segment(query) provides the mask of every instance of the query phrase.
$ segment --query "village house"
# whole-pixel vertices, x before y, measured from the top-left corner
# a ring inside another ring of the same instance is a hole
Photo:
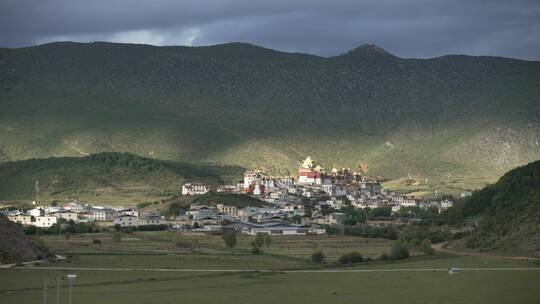
[[[415,196],[404,196],[401,205],[403,207],[416,207],[418,203],[417,204],[417,200],[413,197]]]
[[[116,213],[114,210],[110,209],[94,209],[89,211],[89,215],[94,221],[101,222],[109,222],[114,221],[114,216],[115,218]]]
[[[200,183],[187,183],[182,186],[182,195],[187,196],[198,195],[202,195],[207,193],[210,191],[210,187],[208,185]]]
[[[161,219],[162,218],[158,215],[153,215],[143,218],[139,218],[137,222],[137,226],[154,225],[162,225],[167,224],[167,222]]]
[[[133,216],[138,218],[140,215],[138,210],[136,209],[130,208],[128,209],[124,209],[117,212],[117,214],[121,216],[122,215],[126,215]]]
[[[321,225],[342,225],[345,219],[345,215],[344,213],[340,213],[334,212],[336,213],[331,213],[325,216],[321,216],[313,219],[313,223]]]
[[[445,210],[446,209],[451,208],[453,205],[453,201],[447,199],[440,201],[440,205],[441,209]]]
[[[263,234],[270,235],[297,235],[320,234],[324,234],[327,232],[323,229],[313,228],[287,222],[273,222],[257,224],[253,223],[245,222],[238,222],[223,226],[223,230],[231,230],[236,231],[240,233],[251,235]]]
[[[42,228],[48,228],[57,223],[57,218],[53,216],[46,216],[48,215],[40,216],[35,216],[19,214],[19,215],[12,216],[8,216],[8,220],[27,226],[34,226]]]
[[[381,188],[381,183],[377,181],[373,181],[371,180],[369,181],[360,183],[360,190],[361,192],[372,196],[375,195],[381,194],[382,186]]]
[[[83,205],[76,202],[72,202],[64,205],[62,209],[64,210],[68,210],[77,213],[84,212],[85,210],[84,206]]]
[[[274,200],[282,201],[286,200],[288,196],[286,192],[284,191],[276,191],[269,193],[269,198],[273,199]]]
[[[216,208],[220,213],[234,217],[237,217],[238,213],[238,210],[236,206],[228,206],[221,204],[217,204]]]
[[[18,223],[22,225],[34,225],[34,217],[29,215],[18,214],[16,215],[12,215],[8,216],[8,218],[10,221]]]
[[[114,220],[114,224],[116,225],[120,225],[122,227],[138,226],[138,217],[131,215],[124,214],[126,215],[121,215],[116,217]]]
[[[346,196],[347,194],[347,190],[345,185],[343,185],[332,183],[326,183],[321,185],[321,187],[322,191],[331,196],[337,197],[342,196]]]
[[[231,185],[224,185],[217,188],[216,187],[216,192],[221,193],[231,193],[238,192],[238,190],[237,186]]]
[[[45,215],[45,209],[40,207],[39,207],[32,209],[27,212],[30,216],[36,217]]]
[[[76,222],[79,220],[79,213],[69,210],[62,210],[52,214],[52,216],[59,218],[66,219],[64,220],[71,221],[69,220]]]
[[[57,223],[57,217],[53,216],[38,216],[40,217],[35,217],[35,221],[33,225],[34,225],[37,227],[44,228],[48,228]]]

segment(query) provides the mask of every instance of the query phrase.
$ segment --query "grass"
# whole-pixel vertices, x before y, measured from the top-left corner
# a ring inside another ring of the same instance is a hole
[[[43,279],[48,280],[48,302],[56,302],[56,277],[71,273],[77,273],[73,295],[74,303],[186,303],[274,303],[278,298],[281,303],[347,303],[365,301],[378,303],[536,303],[540,297],[540,291],[537,287],[540,276],[538,271],[464,271],[457,275],[449,275],[446,271],[325,273],[287,272],[166,272],[135,270],[126,271],[50,270],[39,268],[0,270],[0,303],[34,303],[43,299]],[[240,236],[238,247],[233,250],[225,249],[220,236],[188,236],[167,232],[137,232],[123,237],[122,242],[114,243],[108,233],[76,235],[67,240],[57,236],[44,236],[43,240],[54,252],[71,256],[69,260],[43,265],[47,267],[74,267],[192,269],[272,269],[276,270],[316,268],[305,258],[316,249],[321,249],[330,257],[326,267],[332,268],[334,260],[340,253],[357,250],[369,256],[388,249],[390,242],[383,240],[329,236],[307,237],[273,237],[270,248],[264,248],[265,254],[256,256],[246,253],[252,237]],[[376,261],[338,269],[343,270],[363,269],[430,268],[446,269],[455,266],[464,268],[525,267],[540,267],[539,262],[470,256],[456,256],[438,254],[434,256],[415,256],[405,261],[393,262]],[[197,244],[194,251],[177,248],[176,242]],[[62,281],[61,302],[67,302],[67,281]],[[96,238],[102,240],[102,246],[91,245],[91,241]]]
[[[254,236],[237,235],[238,245],[232,250],[225,247],[221,235],[186,235],[174,232],[136,232],[123,235],[121,243],[113,243],[110,233],[86,234],[72,235],[68,241],[63,236],[43,236],[44,240],[53,252],[66,255],[117,254],[171,254],[188,256],[193,253],[209,258],[216,257],[234,259],[238,257],[245,259],[253,259],[249,252]],[[392,242],[382,239],[368,239],[346,236],[325,236],[288,237],[284,236],[273,236],[270,247],[262,247],[267,261],[272,259],[305,263],[315,251],[322,250],[331,262],[336,261],[342,254],[352,251],[359,251],[365,256],[375,258],[384,252],[389,252]],[[93,239],[98,239],[102,241],[101,246],[92,245]],[[178,248],[177,243],[183,245]]]
[[[539,275],[538,271],[509,272],[511,271],[487,272],[465,271],[457,275],[450,275],[443,271],[413,272],[357,273],[175,273],[131,271],[113,271],[104,273],[95,271],[75,271],[78,275],[74,288],[73,299],[77,303],[178,303],[179,299],[184,303],[275,303],[277,295],[282,303],[324,303],[333,302],[346,303],[363,301],[375,303],[537,303],[540,293],[537,287]],[[52,286],[61,271],[45,270],[4,270],[0,279],[2,286],[0,293],[0,301],[7,303],[34,303],[42,300],[42,285],[45,277]],[[424,265],[422,260],[390,264],[402,268],[410,268]],[[454,265],[460,263],[463,258],[436,259],[436,264]],[[55,288],[50,287],[48,301],[55,301]],[[66,302],[67,290],[64,284],[62,291],[62,301]],[[478,258],[472,258],[469,262],[473,264],[482,264]],[[431,260],[428,265],[433,265]]]

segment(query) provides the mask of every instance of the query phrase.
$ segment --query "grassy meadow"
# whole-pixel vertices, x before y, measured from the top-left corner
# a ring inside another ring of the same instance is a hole
[[[540,298],[540,271],[481,271],[465,270],[455,275],[449,275],[445,269],[455,266],[465,268],[497,268],[540,267],[539,261],[529,261],[471,256],[454,256],[443,254],[431,256],[414,255],[411,259],[398,262],[371,261],[348,267],[339,267],[335,262],[340,254],[356,250],[367,256],[374,257],[390,248],[391,242],[384,240],[334,236],[302,237],[273,237],[269,247],[263,247],[263,255],[251,255],[248,251],[252,237],[238,237],[238,246],[233,250],[225,248],[220,236],[184,235],[172,232],[139,232],[123,236],[121,243],[115,243],[107,233],[70,236],[69,241],[62,236],[44,236],[43,240],[53,252],[70,257],[64,261],[45,264],[36,267],[0,270],[0,303],[41,303],[43,299],[43,280],[47,279],[48,289],[47,302],[56,303],[56,277],[71,273],[78,274],[73,291],[73,303],[254,303],[296,302],[301,303],[347,303],[363,301],[378,303],[537,303]],[[322,250],[327,256],[327,262],[322,266],[311,263],[307,258],[316,250]],[[63,281],[60,292],[61,302],[66,303],[68,299],[67,281]],[[110,270],[69,270],[64,268],[104,268]],[[425,269],[425,271],[394,271],[398,269]],[[101,239],[102,245],[93,245],[93,239]],[[338,272],[306,272],[311,270]],[[217,270],[208,273],[200,270]]]

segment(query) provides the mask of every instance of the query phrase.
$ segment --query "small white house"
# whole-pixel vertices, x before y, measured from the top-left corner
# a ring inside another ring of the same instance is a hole
[[[52,226],[52,225],[57,223],[57,217],[53,216],[38,216],[40,217],[35,217],[35,221],[34,224],[36,227],[47,228]]]
[[[453,206],[453,201],[446,199],[440,202],[441,209],[447,209]]]
[[[114,221],[115,226],[117,224],[123,227],[137,226],[138,224],[138,217],[130,215],[121,215],[117,217],[116,217]]]
[[[335,212],[324,216],[323,216],[313,219],[313,223],[319,224],[322,225],[341,225],[345,219],[346,214],[342,213],[339,213]]]
[[[114,218],[116,213],[114,210],[110,209],[97,209],[91,211],[91,217],[95,220],[93,221],[102,222],[109,222],[114,221]]]
[[[200,183],[187,183],[182,186],[182,195],[202,195],[210,191],[210,187],[208,185]]]
[[[58,218],[60,218],[64,219],[68,221],[71,220],[75,222],[78,221],[78,213],[70,210],[63,210],[53,213],[52,215]]]
[[[402,201],[401,206],[406,207],[416,207],[418,204],[416,199],[412,196],[407,196],[403,197],[403,203]]]

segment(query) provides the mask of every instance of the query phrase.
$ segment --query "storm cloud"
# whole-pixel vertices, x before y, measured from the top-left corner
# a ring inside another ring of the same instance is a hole
[[[242,1],[224,0],[147,0],[1,0],[0,5],[0,47],[22,47],[56,41],[103,41],[165,45],[207,45],[230,42],[246,42],[284,51],[309,53],[324,56],[334,56],[365,43],[375,43],[397,56],[426,58],[450,54],[488,55],[535,60],[540,60],[540,0],[487,1],[462,0],[444,1],[422,0],[410,1],[388,0],[349,1],[295,0]]]

